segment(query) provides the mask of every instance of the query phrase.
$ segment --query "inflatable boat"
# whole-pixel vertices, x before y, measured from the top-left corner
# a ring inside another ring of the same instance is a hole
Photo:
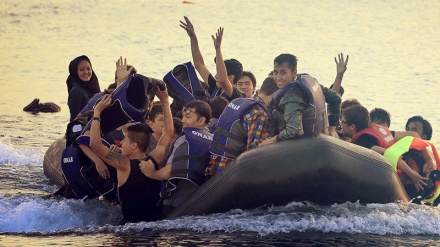
[[[187,215],[197,215],[223,212],[236,208],[244,209],[253,208],[264,205],[285,205],[294,201],[308,201],[318,204],[326,205],[336,203],[352,202],[369,203],[386,203],[400,201],[408,203],[409,199],[396,173],[386,159],[381,155],[371,150],[324,135],[316,137],[303,138],[298,140],[281,142],[248,151],[237,157],[234,161],[204,184],[186,201],[166,217],[170,219]]]
[[[266,205],[284,205],[294,201],[308,201],[318,204],[328,204],[349,202],[371,203],[408,202],[409,199],[396,173],[388,161],[376,152],[324,135],[320,135],[316,137],[311,137],[277,143],[245,152],[235,159],[230,165],[214,176],[204,184],[186,201],[166,217],[170,219],[187,215],[196,215],[223,212],[236,208],[246,209]],[[60,187],[64,185],[60,162],[63,145],[63,140],[59,139],[50,147],[46,153],[43,165],[45,174]]]

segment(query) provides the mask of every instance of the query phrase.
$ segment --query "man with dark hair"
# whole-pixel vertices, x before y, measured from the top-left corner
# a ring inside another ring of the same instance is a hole
[[[407,120],[407,122],[405,126],[406,131],[412,131],[417,132],[421,139],[426,140],[431,140],[432,136],[432,132],[433,132],[431,124],[425,119],[421,116],[413,116]]]
[[[275,132],[276,136],[272,138],[264,140],[260,145],[265,145],[281,141],[298,138],[306,134],[310,135],[316,132],[326,133],[337,138],[336,129],[338,123],[341,98],[337,93],[319,84],[316,79],[306,74],[297,74],[297,58],[291,54],[281,54],[275,58],[273,76],[280,90],[273,94],[271,103],[272,109],[280,113],[283,117],[279,122],[279,126],[275,126],[276,130]],[[326,103],[328,103],[329,114],[327,117]]]
[[[207,126],[211,117],[211,110],[207,102],[199,100],[189,102],[183,109],[182,114],[183,133],[175,140],[170,149],[170,154],[164,167],[159,170],[147,169],[143,171],[145,175],[151,178],[164,181],[165,185],[161,193],[163,200],[163,214],[166,215],[183,202],[196,191],[199,186],[203,184],[206,180],[204,174],[209,158],[209,147],[212,141],[212,134],[208,131]]]
[[[101,129],[100,126],[101,121],[100,117],[103,110],[111,104],[111,95],[105,95],[101,101],[94,107],[94,114],[90,131],[90,146],[96,153],[101,158],[108,164],[117,169],[118,187],[118,197],[125,222],[151,221],[160,219],[160,208],[155,205],[159,199],[160,181],[149,178],[143,175],[140,168],[141,160],[151,163],[151,169],[159,169],[159,163],[163,162],[165,152],[174,131],[172,122],[172,118],[168,100],[168,93],[157,88],[156,94],[160,99],[164,108],[165,128],[165,132],[161,138],[156,148],[150,155],[146,157],[145,153],[149,143],[152,130],[149,126],[142,124],[135,124],[127,127],[125,138],[122,142],[121,153],[112,151],[102,143],[100,136]]]
[[[387,149],[391,147],[396,142],[392,134],[386,127],[370,123],[370,116],[368,110],[364,107],[360,105],[352,106],[344,110],[342,114],[341,121],[342,133],[351,138],[351,143],[353,143],[377,152],[383,155]],[[409,176],[418,191],[423,190],[423,186],[426,186],[427,177],[423,177],[417,172],[411,169],[406,162],[399,158],[397,162],[397,168],[399,169]],[[427,153],[424,153],[431,163],[433,162]],[[429,166],[434,166],[432,163]],[[433,167],[430,167],[431,170]]]
[[[218,119],[225,108],[229,103],[224,97],[216,96],[216,97],[210,100],[209,103],[210,106],[212,111],[212,116],[208,126],[209,131],[213,134],[217,126],[218,120]]]
[[[241,78],[240,78],[236,84],[234,84],[241,93],[245,94],[247,98],[251,98],[254,93],[255,93],[256,85],[256,79],[254,75],[249,71],[243,71]]]
[[[213,141],[210,148],[211,156],[209,166],[206,170],[205,174],[208,178],[217,173],[235,158],[243,152],[250,149],[256,148],[259,144],[267,135],[268,117],[270,113],[267,108],[273,93],[278,90],[277,86],[273,79],[268,79],[263,82],[262,87],[256,95],[252,98],[241,98],[231,101],[220,116],[217,127],[214,133]]]
[[[372,122],[376,124],[381,125],[388,128],[390,127],[390,121],[391,121],[389,112],[384,109],[380,108],[374,108],[374,109],[370,111],[370,116],[371,122]]]
[[[215,78],[209,71],[204,63],[204,60],[199,47],[197,37],[193,26],[189,19],[184,15],[185,22],[180,21],[180,25],[187,33],[190,38],[192,55],[194,66],[205,82],[208,82],[209,90],[208,90],[212,98],[219,96],[225,97],[229,102],[236,98],[242,97],[242,95],[238,89],[232,86],[241,78],[241,76],[243,69],[242,64],[235,59],[228,59],[224,60],[221,51],[221,44],[223,33],[223,28],[219,29],[215,38],[214,35],[212,37],[216,51],[216,60],[215,58],[217,73]]]

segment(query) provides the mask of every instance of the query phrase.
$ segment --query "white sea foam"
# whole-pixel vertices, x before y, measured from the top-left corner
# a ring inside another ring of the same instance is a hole
[[[280,207],[271,207],[263,209],[245,210],[233,210],[229,212],[202,216],[191,216],[170,220],[164,220],[155,222],[128,223],[123,226],[110,225],[106,222],[99,222],[98,217],[92,213],[91,206],[87,209],[78,209],[85,206],[79,202],[67,200],[63,202],[51,202],[50,206],[40,201],[32,201],[16,209],[25,208],[25,214],[15,213],[12,219],[21,222],[33,222],[33,228],[23,225],[21,230],[14,224],[16,228],[12,229],[5,227],[7,223],[4,219],[0,225],[1,231],[38,231],[46,234],[58,229],[57,233],[107,233],[111,232],[120,233],[140,232],[146,230],[187,230],[206,233],[220,231],[228,233],[241,232],[255,232],[262,236],[292,232],[303,232],[310,231],[357,234],[358,233],[384,235],[388,234],[399,235],[431,235],[440,236],[440,208],[405,203],[373,204],[362,205],[358,203],[347,203],[328,206],[320,206],[308,203],[293,203]],[[29,216],[34,215],[35,219]]]
[[[21,195],[10,197],[2,195],[0,199],[0,232],[47,232],[59,230],[85,227],[100,226],[107,224],[117,224],[120,217],[120,213],[118,207],[100,202],[97,200],[91,200],[84,202],[80,200],[66,199],[62,200],[44,199],[42,197],[30,195]]]
[[[8,135],[0,137],[0,165],[7,164],[43,164],[44,154],[47,148],[26,148],[17,146],[13,144],[13,143]]]

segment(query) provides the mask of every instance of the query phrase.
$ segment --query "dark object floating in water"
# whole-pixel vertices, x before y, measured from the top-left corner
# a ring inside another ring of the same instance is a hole
[[[36,98],[32,101],[32,102],[23,108],[23,111],[35,113],[42,112],[57,112],[61,111],[61,107],[56,104],[52,102],[50,102],[40,103],[40,99]]]

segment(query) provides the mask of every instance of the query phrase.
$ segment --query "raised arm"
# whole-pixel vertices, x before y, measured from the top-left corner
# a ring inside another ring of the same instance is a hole
[[[180,27],[181,27],[185,30],[190,38],[191,49],[193,60],[194,65],[196,69],[206,84],[208,82],[208,78],[210,73],[206,66],[205,66],[203,57],[200,51],[200,50],[197,37],[193,26],[188,17],[184,16],[185,21],[186,22],[180,21]]]
[[[223,58],[221,50],[221,45],[224,28],[220,27],[217,31],[216,35],[211,36],[213,40],[215,49],[216,49],[216,63],[217,75],[216,79],[217,83],[217,87],[221,89],[230,97],[232,96],[233,91],[233,87],[231,82],[229,81],[225,64]]]
[[[92,123],[90,131],[90,146],[100,158],[104,160],[108,164],[114,167],[119,171],[125,171],[128,167],[127,164],[129,160],[120,154],[115,153],[111,152],[109,148],[102,144],[100,132],[100,117],[101,113],[106,107],[110,105],[111,101],[111,95],[104,95],[101,101],[95,106],[94,111],[94,116],[92,120]],[[118,179],[119,177],[119,172],[118,173]]]
[[[149,155],[154,158],[160,166],[164,163],[166,156],[167,151],[174,132],[174,127],[173,120],[170,107],[169,99],[167,90],[160,91],[159,86],[156,90],[156,95],[159,99],[161,103],[164,116],[164,130],[156,147]]]
[[[347,55],[345,60],[344,62],[344,58],[343,53],[339,53],[341,54],[338,54],[338,60],[335,56],[336,70],[337,72],[335,80],[333,85],[332,90],[340,94],[341,85],[344,73],[345,73],[347,69],[348,59],[349,61],[349,56]]]
[[[116,83],[118,87],[128,76],[129,76],[133,69],[133,67],[130,67],[130,69],[127,69],[127,61],[125,57],[123,61],[122,55],[116,62],[116,76],[117,78]]]

